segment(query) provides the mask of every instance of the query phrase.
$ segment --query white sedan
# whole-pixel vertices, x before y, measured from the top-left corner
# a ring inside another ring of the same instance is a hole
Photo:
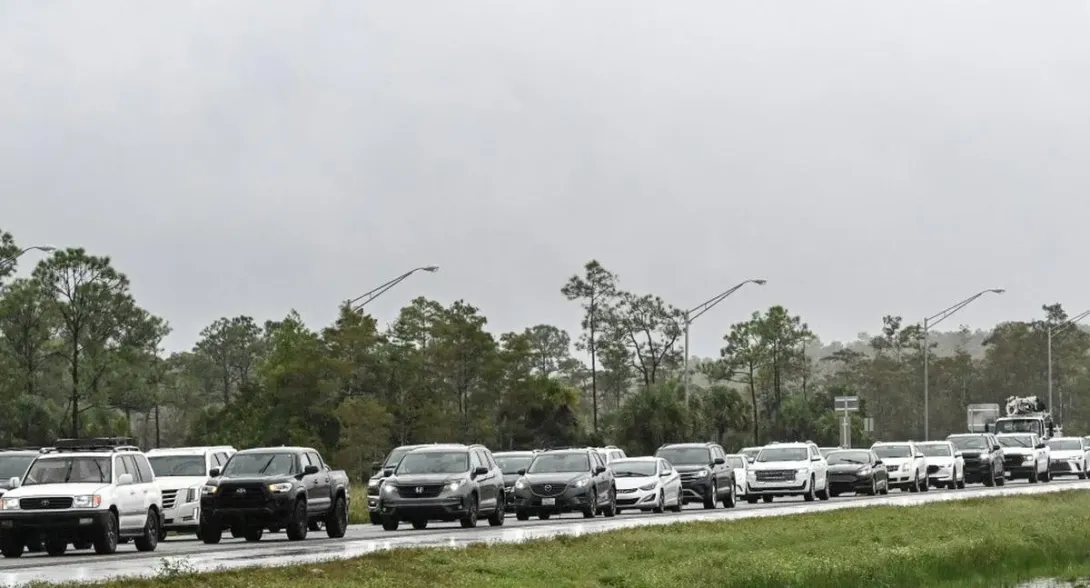
[[[665,459],[653,457],[639,457],[614,460],[609,466],[613,472],[617,490],[616,503],[618,513],[627,510],[651,511],[662,514],[667,508],[675,512],[681,512],[683,502],[680,475]]]
[[[727,454],[726,460],[729,467],[733,468],[736,488],[736,494],[738,498],[745,498],[746,482],[748,478],[749,462],[744,454]]]

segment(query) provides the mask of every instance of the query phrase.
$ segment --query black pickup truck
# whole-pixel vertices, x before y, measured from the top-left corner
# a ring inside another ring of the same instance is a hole
[[[201,492],[201,539],[208,544],[220,543],[224,530],[230,529],[235,536],[240,534],[248,541],[259,541],[266,530],[274,533],[284,529],[289,540],[304,540],[309,530],[317,530],[324,524],[327,535],[332,538],[342,538],[347,531],[349,500],[349,478],[344,471],[331,469],[315,449],[300,447],[278,447],[249,449],[235,453],[221,469],[213,469],[208,473],[212,478]]]

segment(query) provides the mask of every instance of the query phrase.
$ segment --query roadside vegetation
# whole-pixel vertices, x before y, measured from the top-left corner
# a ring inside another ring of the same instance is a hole
[[[709,523],[687,523],[509,545],[474,546],[465,550],[443,549],[396,550],[330,563],[196,575],[173,573],[151,580],[121,580],[100,586],[143,588],[293,588],[302,584],[315,588],[456,587],[553,588],[557,586],[590,587],[675,588],[680,585],[749,588],[944,587],[948,588],[1009,586],[1038,577],[1073,577],[1086,568],[1086,554],[1090,552],[1090,492],[1068,491],[1049,495],[977,499],[909,507],[870,507],[813,514]]]

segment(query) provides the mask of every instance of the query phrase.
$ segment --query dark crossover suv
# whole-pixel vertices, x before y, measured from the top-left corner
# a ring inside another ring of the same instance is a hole
[[[834,450],[825,456],[828,466],[829,494],[833,497],[849,492],[869,495],[888,494],[889,490],[888,473],[884,464],[874,451],[867,449]]]
[[[514,486],[520,476],[519,471],[527,469],[535,456],[539,452],[531,451],[506,451],[492,454],[503,472],[507,511],[511,512],[515,511]]]
[[[397,466],[402,458],[414,449],[437,446],[440,444],[419,444],[394,447],[382,462],[373,462],[372,467],[374,474],[368,481],[367,502],[370,522],[375,525],[380,525],[383,521],[378,509],[378,505],[381,486],[387,476],[387,472],[392,472]],[[465,447],[461,444],[451,444],[456,447]]]
[[[964,464],[964,483],[982,483],[986,486],[1004,485],[1006,476],[1002,448],[994,434],[988,433],[980,434],[956,434],[948,436],[947,440],[954,444],[957,449],[962,452]]]
[[[736,505],[736,482],[734,476],[734,470],[726,461],[726,454],[722,447],[715,443],[680,443],[663,445],[655,452],[655,457],[663,458],[671,464],[680,475],[683,489],[684,502],[701,501],[705,509],[714,509],[720,500],[727,509]]]
[[[515,509],[517,520],[527,520],[533,514],[544,520],[557,513],[581,511],[585,518],[594,518],[600,511],[608,518],[616,515],[616,487],[612,473],[597,449],[579,449],[546,450],[536,455],[528,467],[520,472],[521,476],[514,486]]]
[[[487,448],[479,445],[463,446],[446,446],[438,445],[415,449],[406,454],[392,471],[387,469],[378,504],[384,530],[397,531],[400,521],[410,522],[415,529],[425,529],[430,521],[459,521],[463,528],[476,527],[479,515],[486,515],[491,526],[502,526],[505,516],[505,497],[502,471]]]

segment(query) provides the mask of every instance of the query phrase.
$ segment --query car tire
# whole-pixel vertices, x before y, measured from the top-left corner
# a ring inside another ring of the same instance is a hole
[[[5,533],[0,536],[0,553],[5,558],[18,558],[22,556],[26,547],[25,540],[21,537],[14,534]]]
[[[476,495],[471,495],[467,514],[459,520],[459,522],[462,528],[475,528],[477,525],[479,513],[479,501]]]
[[[138,551],[143,552],[149,552],[153,551],[157,548],[159,541],[161,525],[161,519],[157,511],[153,509],[149,509],[144,527],[143,534],[135,539],[134,543]]]
[[[616,498],[616,490],[611,488],[609,491],[609,500],[606,506],[602,510],[602,514],[607,518],[615,517],[617,513]]]
[[[730,484],[730,489],[727,496],[723,499],[722,503],[725,508],[733,508],[737,505],[737,500],[735,486],[734,484]]]
[[[598,509],[597,496],[596,492],[591,492],[588,499],[590,505],[583,509],[582,513],[584,518],[588,519],[595,518]]]
[[[259,542],[263,538],[264,530],[262,527],[252,527],[244,530],[244,539],[248,542]]]
[[[109,555],[116,552],[119,540],[118,518],[116,514],[111,512],[105,518],[105,523],[98,528],[96,535],[93,541],[93,546],[96,554],[103,555]]]
[[[516,520],[521,521],[528,521],[530,517],[529,513],[522,511],[516,511]]]
[[[809,482],[807,491],[804,495],[804,500],[807,502],[814,502],[816,499],[815,483],[816,484],[815,478],[811,475]]]
[[[660,490],[660,491],[656,505],[652,510],[652,512],[657,514],[661,514],[665,512],[665,496],[664,492]]]
[[[866,495],[870,496],[874,496],[878,493],[878,489],[876,481],[872,475],[871,480],[870,488],[866,491]]]
[[[707,496],[704,497],[703,504],[704,509],[714,509],[717,507],[718,497],[718,489],[717,482],[713,480]]]
[[[489,525],[493,527],[498,527],[504,525],[506,514],[506,507],[505,500],[502,496],[497,499],[497,505],[495,510],[488,518]]]
[[[325,527],[326,533],[329,538],[341,538],[345,536],[348,526],[348,510],[346,501],[343,496],[337,496],[332,510],[325,521]]]
[[[202,518],[199,529],[200,529],[200,540],[206,544],[217,544],[221,541],[223,533],[223,528],[217,523]]]
[[[309,531],[309,523],[307,513],[307,503],[301,499],[297,499],[294,505],[292,517],[285,530],[289,541],[301,541],[306,539]]]
[[[538,514],[539,521],[540,520],[549,520],[551,516],[551,513],[546,512],[542,512]]]
[[[684,504],[683,503],[683,498],[679,489],[675,503],[671,508],[671,512],[679,513],[682,512]]]
[[[372,525],[383,525],[383,520],[380,514],[373,512],[369,512],[369,520]]]
[[[908,488],[909,492],[916,493],[920,491],[920,481],[917,473],[916,473],[913,480],[911,484]]]
[[[64,539],[50,537],[45,540],[45,551],[50,556],[61,556],[65,554],[68,544]]]
[[[1077,478],[1080,480],[1085,480],[1087,479],[1087,475],[1086,468],[1087,464],[1084,462],[1082,465],[1081,471],[1077,474]]]
[[[426,519],[416,519],[411,522],[412,527],[417,530],[423,530],[427,528],[429,521]]]
[[[385,531],[397,531],[399,527],[399,520],[394,517],[384,517],[382,520],[382,526]]]
[[[774,499],[774,495],[766,495],[762,496],[763,503],[772,503]]]

